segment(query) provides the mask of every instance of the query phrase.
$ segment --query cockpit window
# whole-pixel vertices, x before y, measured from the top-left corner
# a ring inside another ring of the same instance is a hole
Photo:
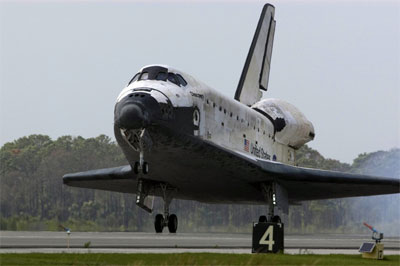
[[[176,75],[172,73],[168,73],[168,80],[173,83],[179,86],[179,85]]]
[[[186,86],[187,84],[187,83],[183,77],[179,74],[176,75],[179,81],[182,86]]]
[[[168,69],[164,67],[158,66],[152,66],[150,67],[144,68],[141,73],[137,73],[131,80],[128,84],[128,85],[135,81],[146,80],[170,81],[178,86],[185,86],[188,84],[184,78],[179,74],[171,73],[173,72],[168,72]]]
[[[159,72],[156,77],[156,80],[166,81],[168,76],[169,75],[165,72]]]
[[[143,72],[140,76],[139,80],[145,80],[149,79],[149,75],[148,72]]]
[[[139,77],[140,73],[136,73],[138,74],[135,74],[133,78],[132,78],[128,84],[129,85],[133,82],[137,81]]]

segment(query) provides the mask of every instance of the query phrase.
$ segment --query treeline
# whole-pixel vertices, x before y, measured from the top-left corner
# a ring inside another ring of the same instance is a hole
[[[75,231],[153,231],[153,221],[155,214],[162,211],[162,199],[155,200],[155,212],[150,215],[135,205],[135,195],[69,187],[62,184],[62,176],[66,173],[124,165],[128,164],[119,148],[109,137],[102,135],[95,138],[87,138],[66,136],[53,140],[43,135],[31,135],[6,144],[0,150],[0,173],[1,177],[0,188],[0,230],[59,230],[61,224]],[[363,220],[370,223],[387,234],[400,235],[400,226],[399,195],[382,196],[305,202],[300,206],[290,206],[289,217],[283,215],[286,231],[290,233],[339,232],[351,233],[366,232],[362,225]],[[179,232],[250,232],[252,221],[256,221],[259,215],[265,214],[268,209],[264,206],[238,205],[211,205],[191,201],[173,200],[170,210],[179,216]],[[400,149],[358,155],[352,165],[341,163],[336,160],[326,159],[313,149],[306,146],[296,152],[297,161],[299,166],[394,177],[400,178]]]

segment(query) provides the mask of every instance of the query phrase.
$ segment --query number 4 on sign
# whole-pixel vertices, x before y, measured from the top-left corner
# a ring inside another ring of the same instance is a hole
[[[261,238],[259,242],[260,245],[268,245],[268,250],[271,251],[273,250],[273,246],[275,243],[275,241],[273,239],[273,227],[274,226],[270,225]],[[267,239],[268,237],[268,241]]]

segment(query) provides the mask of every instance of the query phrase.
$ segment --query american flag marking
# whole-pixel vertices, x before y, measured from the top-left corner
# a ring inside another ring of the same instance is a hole
[[[244,150],[248,152],[249,152],[249,141],[246,139],[244,139]]]

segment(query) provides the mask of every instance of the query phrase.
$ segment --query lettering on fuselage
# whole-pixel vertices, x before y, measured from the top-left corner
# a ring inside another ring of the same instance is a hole
[[[204,95],[192,92],[189,93],[194,97],[201,98],[199,99],[204,99]]]
[[[261,147],[256,146],[258,145],[253,145],[253,143],[251,143],[251,154],[256,155],[254,156],[258,157],[262,159],[265,159],[270,160],[271,158],[271,156]]]

